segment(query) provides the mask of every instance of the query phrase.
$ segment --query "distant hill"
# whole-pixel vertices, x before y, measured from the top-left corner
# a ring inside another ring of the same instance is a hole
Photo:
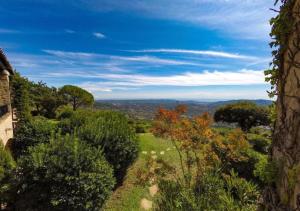
[[[221,106],[228,104],[235,103],[241,101],[247,101],[256,103],[257,105],[264,106],[271,105],[273,101],[267,100],[232,100],[226,101],[206,102],[186,100],[186,101],[175,100],[165,99],[155,99],[151,100],[96,100],[95,107],[99,109],[111,110],[115,110],[120,111],[125,113],[131,117],[141,119],[153,119],[155,113],[160,106],[166,108],[171,109],[177,106],[177,105],[184,104],[188,106],[188,115],[193,116],[198,115],[204,112],[208,112],[213,114],[216,109]]]

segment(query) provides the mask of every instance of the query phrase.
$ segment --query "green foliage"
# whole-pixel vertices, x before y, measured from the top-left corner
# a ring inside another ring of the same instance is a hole
[[[278,175],[278,165],[273,161],[269,161],[267,157],[268,156],[263,156],[255,165],[254,175],[259,178],[260,181],[264,184],[270,184],[276,181],[276,179]]]
[[[297,28],[296,23],[297,22],[293,16],[293,6],[296,1],[294,0],[281,0],[279,1],[283,3],[280,7],[280,13],[275,17],[270,20],[270,24],[272,28],[270,35],[272,38],[272,42],[270,42],[270,47],[274,49],[272,52],[273,60],[270,65],[272,65],[270,69],[265,71],[266,81],[271,83],[271,90],[268,96],[273,97],[278,94],[276,88],[279,82],[280,76],[282,73],[281,71],[283,63],[282,64],[283,59],[282,58],[288,46],[287,44],[289,35],[293,32],[293,28]],[[278,4],[279,0],[275,0],[275,5]]]
[[[238,102],[240,103],[231,104],[221,107],[215,112],[214,116],[214,120],[217,122],[221,121],[223,122],[234,123],[238,123],[242,130],[247,131],[252,127],[254,126],[265,125],[269,125],[270,121],[268,111],[265,107],[257,106],[256,104],[248,102]]]
[[[38,145],[36,144],[44,143],[48,143],[52,134],[57,130],[57,125],[51,121],[43,117],[34,117],[27,121],[20,122],[17,127],[15,131],[15,135],[11,144],[11,149],[13,154],[15,158],[17,158],[24,154],[26,154],[28,147]]]
[[[247,138],[250,144],[252,145],[253,149],[261,153],[267,154],[268,152],[268,150],[271,144],[271,139],[263,136],[264,135],[260,135],[249,133],[248,135],[247,133]]]
[[[57,118],[60,120],[71,118],[74,112],[72,108],[73,107],[67,106],[64,106],[60,107],[57,111]]]
[[[65,104],[63,97],[59,94],[57,89],[55,87],[49,88],[45,83],[41,82],[35,83],[31,82],[30,91],[30,97],[32,101],[33,105],[35,109],[32,113],[34,113],[34,115],[42,115],[48,118],[55,118],[56,116],[56,111],[58,107],[64,104]]]
[[[70,85],[64,85],[60,90],[60,94],[62,94],[66,101],[72,105],[74,111],[78,109],[79,107],[84,106],[89,106],[93,105],[94,101],[94,96],[85,90],[79,87]]]
[[[6,204],[10,201],[12,196],[11,193],[12,180],[15,167],[15,163],[9,152],[10,151],[5,150],[3,145],[2,144],[1,139],[0,141],[0,207],[5,204]]]
[[[29,93],[30,83],[26,78],[22,77],[21,77],[19,73],[15,73],[11,78],[10,85],[11,87],[11,91],[12,107],[16,109],[17,111],[17,115],[20,121],[26,120],[30,118],[30,102]]]
[[[40,144],[34,147],[30,148],[28,155],[21,157],[18,162],[18,170],[17,179],[19,188],[15,203],[15,210],[100,210],[108,196],[109,196],[115,183],[113,176],[112,169],[104,158],[100,149],[90,147],[73,137],[62,137],[58,136],[47,144]]]
[[[217,173],[208,172],[201,177],[192,187],[186,187],[177,182],[169,180],[161,180],[159,184],[160,192],[156,202],[156,210],[163,211],[183,211],[187,210],[192,211],[209,210],[207,211],[220,210],[253,210],[253,211],[257,209],[256,205],[259,195],[257,188],[252,182],[248,182],[244,179],[240,178],[233,172],[229,175],[222,177]]]
[[[116,179],[121,182],[126,173],[127,168],[131,165],[136,158],[138,154],[138,145],[136,137],[134,132],[130,126],[129,126],[127,118],[123,115],[119,113],[115,112],[105,112],[96,114],[95,112],[95,116],[87,120],[78,130],[78,134],[79,138],[94,147],[100,147],[102,148],[106,158],[110,164],[114,167]]]

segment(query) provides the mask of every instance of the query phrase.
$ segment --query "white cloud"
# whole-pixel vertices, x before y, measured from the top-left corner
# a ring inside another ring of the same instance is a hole
[[[215,57],[227,58],[234,59],[242,59],[255,60],[259,58],[251,56],[237,54],[225,52],[216,51],[202,50],[195,50],[177,49],[144,49],[142,50],[129,50],[129,52],[133,52],[150,53],[171,53],[188,54],[199,55]]]
[[[244,69],[239,71],[228,71],[224,72],[218,71],[206,71],[202,73],[189,72],[182,74],[176,75],[160,76],[156,76],[137,74],[95,74],[97,73],[89,74],[90,73],[83,74],[71,72],[57,73],[49,73],[48,76],[58,77],[61,76],[68,76],[85,78],[89,78],[100,79],[104,81],[98,83],[99,87],[104,85],[108,87],[120,86],[133,87],[156,86],[174,86],[189,87],[196,86],[225,85],[252,85],[267,84],[264,80],[264,75],[263,71],[258,71],[248,70]]]
[[[96,38],[103,39],[107,37],[102,33],[98,32],[97,32],[93,33],[93,34]]]
[[[71,59],[82,59],[80,60],[87,59],[108,59],[114,61],[119,61],[134,62],[138,62],[149,63],[157,65],[190,65],[197,66],[197,65],[201,66],[201,64],[195,63],[194,62],[184,61],[172,59],[166,59],[160,58],[153,56],[120,56],[101,54],[90,53],[80,52],[70,52],[55,50],[43,50],[45,53],[62,58]]]

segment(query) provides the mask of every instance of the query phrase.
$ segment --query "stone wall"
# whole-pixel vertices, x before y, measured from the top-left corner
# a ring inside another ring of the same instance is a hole
[[[9,84],[8,75],[4,74],[1,74],[0,72],[0,106],[5,105],[9,105],[10,103],[9,86]]]
[[[12,118],[10,101],[9,84],[8,73],[5,71],[3,71],[2,74],[0,72],[0,106],[8,105],[8,113],[4,114],[5,115],[0,116],[0,142],[1,140],[5,146],[7,142],[7,141],[12,138],[13,138],[13,131]]]

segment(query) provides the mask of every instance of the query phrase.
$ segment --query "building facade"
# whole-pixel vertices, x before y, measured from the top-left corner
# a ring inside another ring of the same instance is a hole
[[[13,132],[12,113],[9,83],[9,76],[13,74],[14,73],[12,68],[5,55],[1,49],[0,50],[0,140],[4,145],[5,146],[9,139],[13,138]]]

